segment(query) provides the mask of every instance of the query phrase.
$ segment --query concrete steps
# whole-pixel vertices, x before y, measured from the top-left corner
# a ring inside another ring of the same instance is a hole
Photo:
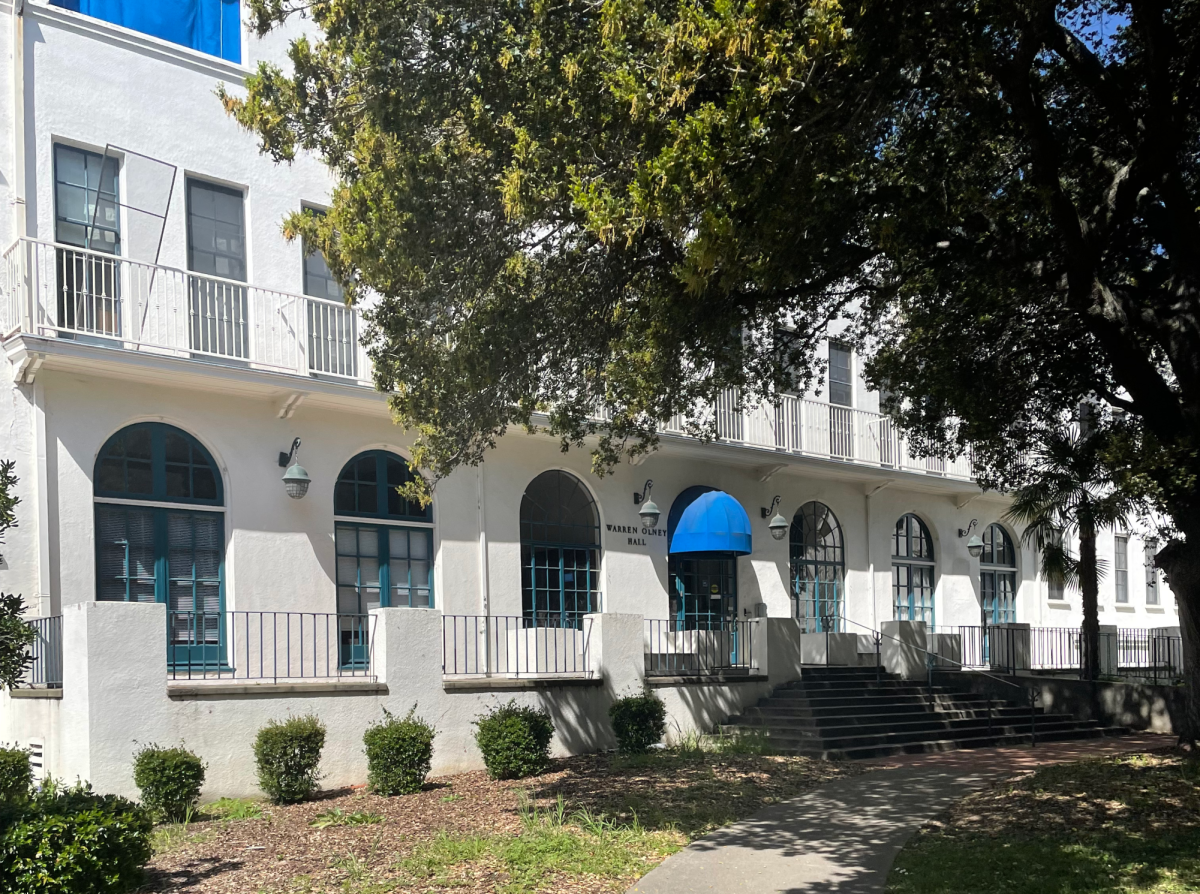
[[[878,672],[873,668],[821,668],[804,668],[801,680],[779,686],[768,696],[729,719],[721,728],[727,735],[748,733],[766,736],[775,751],[832,759],[855,759],[993,746],[1027,744],[1035,737],[1039,742],[1121,735],[1128,731],[1077,720],[1068,714],[1048,714],[1038,708],[1031,717],[1029,706],[991,699],[981,696],[959,692],[947,687],[932,687]]]

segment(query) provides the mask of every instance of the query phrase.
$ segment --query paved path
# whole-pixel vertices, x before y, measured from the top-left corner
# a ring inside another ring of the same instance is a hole
[[[883,891],[886,876],[898,851],[913,833],[956,800],[996,779],[1019,775],[1048,764],[1170,746],[1175,740],[1173,736],[1143,735],[1076,742],[1051,743],[1035,748],[996,748],[923,755],[908,755],[873,763],[881,769],[862,776],[832,781],[801,797],[772,806],[698,840],[665,861],[631,888],[628,894],[812,894],[876,894]]]

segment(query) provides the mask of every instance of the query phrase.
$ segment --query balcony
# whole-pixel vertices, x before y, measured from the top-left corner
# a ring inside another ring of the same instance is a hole
[[[4,252],[5,292],[0,308],[3,335],[19,332],[139,353],[209,362],[372,388],[370,361],[360,342],[363,326],[360,312],[344,304],[24,237]],[[889,416],[786,395],[779,404],[744,405],[736,391],[728,391],[702,413],[702,422],[715,419],[720,442],[796,456],[812,457],[857,465],[969,481],[972,477],[969,458],[945,459],[914,457]],[[687,436],[684,420],[677,415],[662,425],[664,435]]]
[[[337,302],[298,295],[55,243],[22,238],[4,253],[5,293],[3,304],[3,333],[24,332],[138,352],[217,362],[250,368],[371,386],[370,366],[359,340],[362,329],[359,311]]]

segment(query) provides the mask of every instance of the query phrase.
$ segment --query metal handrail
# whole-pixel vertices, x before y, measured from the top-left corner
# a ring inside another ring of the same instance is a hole
[[[924,647],[913,645],[849,618],[842,619],[872,633],[876,647],[876,663],[878,680],[880,667],[880,646],[884,636],[909,648],[914,648],[925,654],[928,678],[927,685],[932,698],[934,659],[958,665],[960,671],[968,670],[962,663],[933,652]],[[1036,689],[1029,687],[1030,716],[1031,726],[1031,747],[1036,747],[1036,703],[1041,694]],[[1020,690],[1027,689],[1020,684],[980,670],[972,669],[972,672]],[[988,717],[988,732],[990,737],[993,724],[992,701],[990,693],[986,693]],[[828,661],[828,648],[826,654]]]

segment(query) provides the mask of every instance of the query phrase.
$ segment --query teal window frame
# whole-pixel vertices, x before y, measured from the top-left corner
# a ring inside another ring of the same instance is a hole
[[[893,533],[893,597],[894,617],[898,620],[923,621],[931,626],[935,625],[935,558],[932,537],[926,524],[914,513],[907,513],[898,520]]]
[[[670,614],[674,622],[672,630],[725,630],[735,620],[738,595],[737,582],[737,556],[725,553],[692,553],[671,555],[668,561],[672,592],[669,600]]]
[[[223,507],[223,484],[218,466],[208,450],[187,432],[163,423],[140,423],[125,427],[109,438],[97,456],[93,477],[97,601],[153,601],[167,605],[168,662],[221,668],[225,662],[225,531]],[[197,575],[196,528],[192,523],[192,541],[185,546],[170,534],[172,516],[191,519],[202,518],[215,526],[211,541],[219,552],[215,575]],[[135,517],[149,523],[149,548],[140,560],[133,555],[130,524]],[[172,606],[171,591],[187,581],[191,583],[191,608],[183,609]],[[104,531],[113,527],[108,523],[117,517],[124,517],[125,537],[119,540],[104,539]],[[208,585],[217,588],[216,609],[204,608],[199,588]],[[112,546],[125,549],[120,574],[112,575]],[[104,585],[114,579],[124,583],[122,599],[104,595],[113,589]],[[191,552],[190,570],[181,574],[181,557]],[[213,496],[195,496],[198,489],[206,493],[211,483]],[[122,487],[104,487],[120,478]],[[185,482],[187,494],[179,494],[179,485]]]
[[[792,584],[792,595],[796,602],[796,616],[802,623],[805,632],[838,632],[842,625],[842,603],[845,575],[845,549],[843,532],[837,517],[828,506],[818,501],[809,501],[798,509],[792,519],[789,534],[790,573]],[[834,618],[832,626],[826,630],[826,617]],[[814,528],[811,539],[808,530]],[[822,525],[827,529],[821,534]]]
[[[376,449],[357,454],[344,465],[335,484],[334,513],[338,517],[433,523],[432,505],[421,507],[402,498],[395,494],[395,487],[416,479],[406,458],[389,451]],[[375,509],[363,508],[364,498],[370,489],[374,491]],[[367,462],[373,462],[374,480],[362,477]],[[389,481],[389,461],[397,464],[400,470],[393,477],[394,481]]]
[[[522,572],[522,619],[526,627],[580,628],[584,614],[600,611],[599,577],[601,554],[599,510],[589,490],[577,477],[563,470],[547,470],[531,480],[523,494],[520,509],[520,537]]]
[[[369,660],[368,624],[359,621],[369,612],[370,599],[365,597],[362,576],[363,559],[374,559],[378,565],[379,607],[435,608],[434,567],[435,545],[432,506],[421,507],[395,495],[395,487],[412,480],[415,474],[404,457],[389,451],[375,449],[359,453],[345,463],[335,483],[334,502],[335,530],[335,610],[341,618],[339,659],[343,668],[365,667]],[[391,541],[393,534],[403,531],[408,539],[408,556],[395,558],[406,563],[409,582],[406,606],[393,602],[393,567]],[[423,585],[412,582],[411,540],[414,533],[421,533],[426,539],[427,582]],[[358,602],[354,614],[343,610],[343,594],[352,587]],[[352,529],[355,533],[354,553],[346,552],[338,531]],[[343,573],[346,558],[355,561],[355,583],[346,582]],[[375,540],[375,555],[362,552],[362,533]],[[414,601],[414,591],[428,592],[428,605]],[[373,499],[374,509],[368,508]]]
[[[981,610],[984,626],[1016,622],[1016,598],[1017,592],[1015,550],[1011,536],[1000,524],[994,522],[984,530],[982,538],[984,545],[980,558]]]

